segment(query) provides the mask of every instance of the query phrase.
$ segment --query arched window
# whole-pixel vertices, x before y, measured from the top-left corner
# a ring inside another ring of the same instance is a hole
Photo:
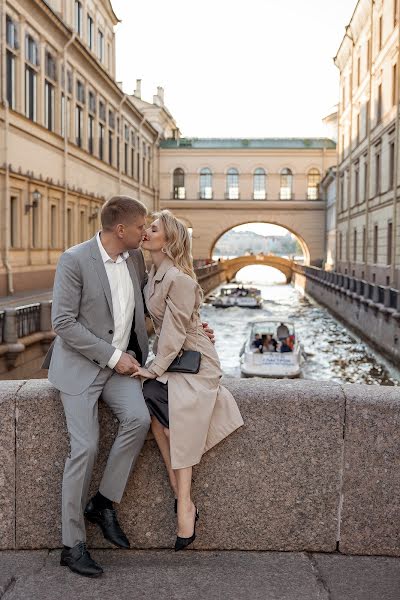
[[[266,176],[264,168],[258,168],[254,171],[253,180],[253,200],[262,200],[266,199]]]
[[[280,179],[280,200],[292,200],[292,189],[293,177],[292,172],[289,168],[285,168],[281,170]]]
[[[173,177],[173,199],[185,199],[185,176],[184,172],[182,168],[178,168],[174,170]]]
[[[314,200],[318,199],[319,195],[319,184],[321,180],[320,172],[315,167],[308,172],[307,199]]]
[[[229,168],[227,175],[227,191],[226,195],[228,199],[232,199],[234,200],[239,199],[239,174],[236,168]]]
[[[212,171],[208,168],[203,168],[200,172],[200,199],[212,199]]]

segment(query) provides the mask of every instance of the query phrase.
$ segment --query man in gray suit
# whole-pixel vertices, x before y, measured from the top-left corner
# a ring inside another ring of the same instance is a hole
[[[140,380],[128,377],[135,371],[135,365],[144,365],[148,354],[148,344],[142,295],[146,274],[143,256],[139,247],[145,230],[146,208],[142,203],[126,196],[116,196],[104,204],[101,215],[102,230],[92,239],[71,248],[62,254],[57,267],[54,286],[52,316],[53,327],[57,336],[46,357],[43,368],[49,367],[49,380],[60,392],[70,438],[71,450],[65,466],[62,489],[62,532],[64,548],[61,557],[61,564],[82,575],[92,577],[100,575],[104,571],[91,557],[87,549],[84,517],[100,526],[105,538],[119,547],[128,548],[130,543],[119,525],[113,503],[120,502],[130,473],[144,442],[150,423],[150,418],[142,393]],[[93,467],[97,452],[99,435],[98,402],[100,394],[119,420],[119,430],[111,450],[98,492],[85,507]]]

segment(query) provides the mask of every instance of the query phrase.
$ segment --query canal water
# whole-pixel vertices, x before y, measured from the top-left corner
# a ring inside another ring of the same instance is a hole
[[[225,309],[217,309],[206,303],[202,306],[202,318],[214,328],[216,336],[216,346],[224,373],[228,376],[240,378],[239,353],[248,332],[248,321],[257,318],[289,319],[294,322],[297,335],[303,346],[307,356],[303,369],[303,378],[313,380],[327,380],[345,383],[357,383],[376,384],[393,386],[400,385],[400,371],[339,322],[324,308],[308,296],[304,296],[291,285],[275,283],[276,275],[266,267],[254,267],[245,268],[236,276],[236,281],[246,283],[251,282],[261,289],[264,302],[263,308],[258,310],[233,307]]]

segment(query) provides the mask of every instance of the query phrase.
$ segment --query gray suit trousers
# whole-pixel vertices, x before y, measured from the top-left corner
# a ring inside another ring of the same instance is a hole
[[[145,440],[150,424],[150,416],[143,397],[141,384],[139,380],[120,375],[107,367],[100,370],[93,383],[79,395],[71,395],[64,392],[59,392],[65,412],[70,441],[70,454],[66,461],[62,489],[62,536],[64,545],[72,547],[81,541],[86,541],[86,536],[83,513],[87,500],[92,473],[97,454],[99,437],[98,408],[98,401],[100,394],[120,422],[117,435],[110,452],[99,490],[101,494],[113,501],[120,502],[129,476]]]

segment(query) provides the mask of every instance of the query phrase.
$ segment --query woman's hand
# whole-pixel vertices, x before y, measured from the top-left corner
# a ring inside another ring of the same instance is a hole
[[[203,322],[202,324],[204,331],[209,338],[212,343],[215,344],[215,339],[214,330],[211,328],[209,326],[207,322]]]
[[[145,379],[154,379],[156,378],[156,374],[151,372],[147,369],[139,366],[138,368],[137,366],[135,372],[129,377],[133,378],[137,378],[139,377]]]

